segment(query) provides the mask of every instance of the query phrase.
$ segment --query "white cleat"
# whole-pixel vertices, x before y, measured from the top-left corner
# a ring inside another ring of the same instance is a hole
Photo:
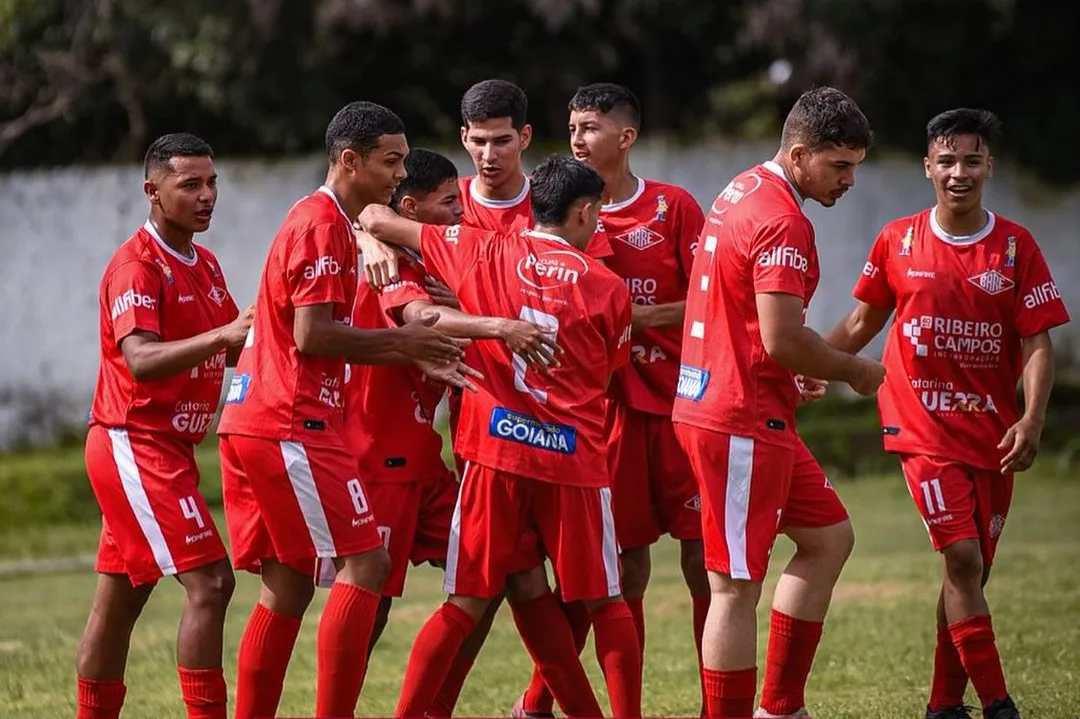
[[[810,716],[805,707],[800,709],[793,713],[784,715],[773,714],[760,707],[753,714],[754,719],[808,719]]]

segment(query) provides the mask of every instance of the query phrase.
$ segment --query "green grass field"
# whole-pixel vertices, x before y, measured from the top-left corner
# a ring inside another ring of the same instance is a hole
[[[839,586],[809,688],[809,705],[818,719],[922,717],[929,678],[939,566],[898,475],[838,484],[856,523],[857,547]],[[999,641],[1012,693],[1028,719],[1076,719],[1080,708],[1080,485],[1068,477],[1021,476],[989,592]],[[9,562],[0,579],[0,715],[6,719],[74,716],[74,658],[95,580],[91,568],[31,574],[12,571],[11,560],[25,561],[31,556],[92,555],[97,531],[93,523],[42,529],[0,530],[0,559]],[[653,584],[647,596],[647,645],[643,707],[648,715],[695,715],[699,705],[688,600],[679,576],[676,545],[665,541],[655,549]],[[174,668],[174,637],[182,595],[177,584],[164,581],[135,632],[127,680],[129,687],[126,717],[183,717]],[[440,573],[432,568],[415,569],[370,668],[358,714],[384,717],[393,710],[406,657],[417,628],[441,599]],[[460,701],[458,715],[506,716],[529,675],[530,665],[506,611],[500,616]],[[320,592],[293,657],[281,710],[283,716],[309,716],[313,706],[317,609],[326,596]],[[255,578],[241,576],[227,627],[226,668],[231,683],[238,640],[258,589]],[[782,539],[774,558],[774,576],[791,549]],[[600,693],[603,686],[589,648],[586,664]],[[762,636],[767,615],[767,594],[760,613]]]

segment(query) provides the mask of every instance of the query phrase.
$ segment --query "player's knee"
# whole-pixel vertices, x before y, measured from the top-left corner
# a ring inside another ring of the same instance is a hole
[[[541,564],[531,569],[508,576],[507,578],[505,595],[511,603],[522,603],[532,601],[544,595],[550,590],[548,585],[547,576],[544,566]]]
[[[969,539],[956,542],[942,549],[946,575],[952,583],[962,585],[973,585],[982,586],[984,573],[984,566],[979,542],[975,539]]]
[[[796,545],[797,552],[800,558],[814,560],[820,564],[834,567],[837,575],[854,550],[855,538],[852,524],[849,519],[826,527],[807,527],[789,528],[784,531]]]
[[[709,586],[706,572],[703,542],[699,540],[682,540],[681,545],[681,554],[680,558],[682,573],[691,593],[696,595],[709,593]]]
[[[195,608],[202,610],[216,612],[225,612],[235,590],[235,576],[227,562],[218,562],[199,571],[186,574],[183,581],[187,597],[187,602]]]
[[[375,549],[361,554],[345,558],[344,563],[338,574],[339,579],[374,592],[380,592],[391,570],[391,560],[388,552],[384,547],[380,546]]]
[[[752,612],[760,599],[762,591],[762,583],[758,581],[736,579],[725,573],[709,572],[708,576],[712,603],[733,608],[747,608]]]

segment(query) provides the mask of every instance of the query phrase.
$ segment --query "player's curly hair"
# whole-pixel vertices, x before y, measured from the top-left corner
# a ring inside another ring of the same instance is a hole
[[[366,158],[379,144],[380,137],[384,135],[405,134],[405,125],[398,115],[388,108],[372,102],[358,101],[348,104],[339,110],[328,125],[325,136],[326,153],[333,164],[344,150],[350,149],[358,153],[362,158]]]
[[[614,111],[622,112],[634,128],[639,128],[641,120],[641,107],[640,102],[634,93],[627,87],[613,83],[602,82],[584,86],[578,89],[568,104],[568,111],[573,112],[581,112],[594,111],[606,115]]]
[[[832,146],[839,146],[855,149],[867,149],[872,145],[874,137],[868,120],[855,101],[838,89],[822,86],[803,93],[796,102],[788,114],[783,127],[781,147],[787,149],[798,143],[803,143],[813,152]]]
[[[213,158],[213,151],[210,145],[202,139],[190,133],[171,133],[162,136],[153,141],[147,149],[144,159],[144,178],[149,178],[152,171],[163,168],[166,172],[173,172],[171,160],[177,157],[206,157]]]
[[[939,140],[945,140],[960,135],[975,135],[988,147],[995,143],[1001,135],[1002,123],[994,113],[984,109],[958,108],[943,112],[934,117],[927,123],[926,130],[927,143],[929,147]]]
[[[574,204],[581,200],[600,200],[605,182],[592,167],[572,157],[564,155],[551,155],[536,167],[531,174],[530,201],[536,225],[556,226],[565,223]]]
[[[422,199],[439,188],[444,183],[449,180],[457,181],[458,175],[457,168],[451,160],[438,152],[422,148],[413,148],[403,163],[408,176],[399,183],[389,206],[396,211],[400,208],[401,199],[407,195]]]
[[[490,79],[476,83],[464,93],[461,103],[462,124],[467,127],[474,122],[482,122],[495,118],[509,117],[513,128],[519,131],[524,127],[527,121],[528,104],[525,92],[515,84],[501,79]]]

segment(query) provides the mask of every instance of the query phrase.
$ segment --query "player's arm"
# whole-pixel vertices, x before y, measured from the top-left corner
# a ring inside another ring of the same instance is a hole
[[[840,351],[853,354],[859,352],[869,344],[881,331],[887,323],[893,312],[892,307],[878,307],[860,300],[854,309],[831,330],[824,337],[825,341],[832,347]]]
[[[1030,468],[1037,454],[1042,433],[1045,423],[1047,406],[1055,378],[1055,370],[1051,339],[1048,331],[1044,331],[1022,339],[1022,357],[1023,361],[1022,382],[1024,398],[1024,413],[1018,422],[1009,428],[997,448],[1008,451],[1001,461],[1002,473],[1020,472]]]
[[[684,321],[686,301],[653,305],[634,305],[632,312],[632,327],[635,332],[643,329],[682,326]]]
[[[238,355],[243,345],[253,318],[253,308],[249,308],[229,324],[185,339],[163,342],[156,333],[136,329],[121,340],[120,345],[127,367],[136,381],[145,382],[175,376],[195,367],[224,350]]]
[[[420,252],[422,224],[402,217],[385,205],[370,204],[359,215],[358,222],[359,226],[376,240],[382,243],[410,249],[416,252]],[[359,237],[358,243],[362,242]]]

